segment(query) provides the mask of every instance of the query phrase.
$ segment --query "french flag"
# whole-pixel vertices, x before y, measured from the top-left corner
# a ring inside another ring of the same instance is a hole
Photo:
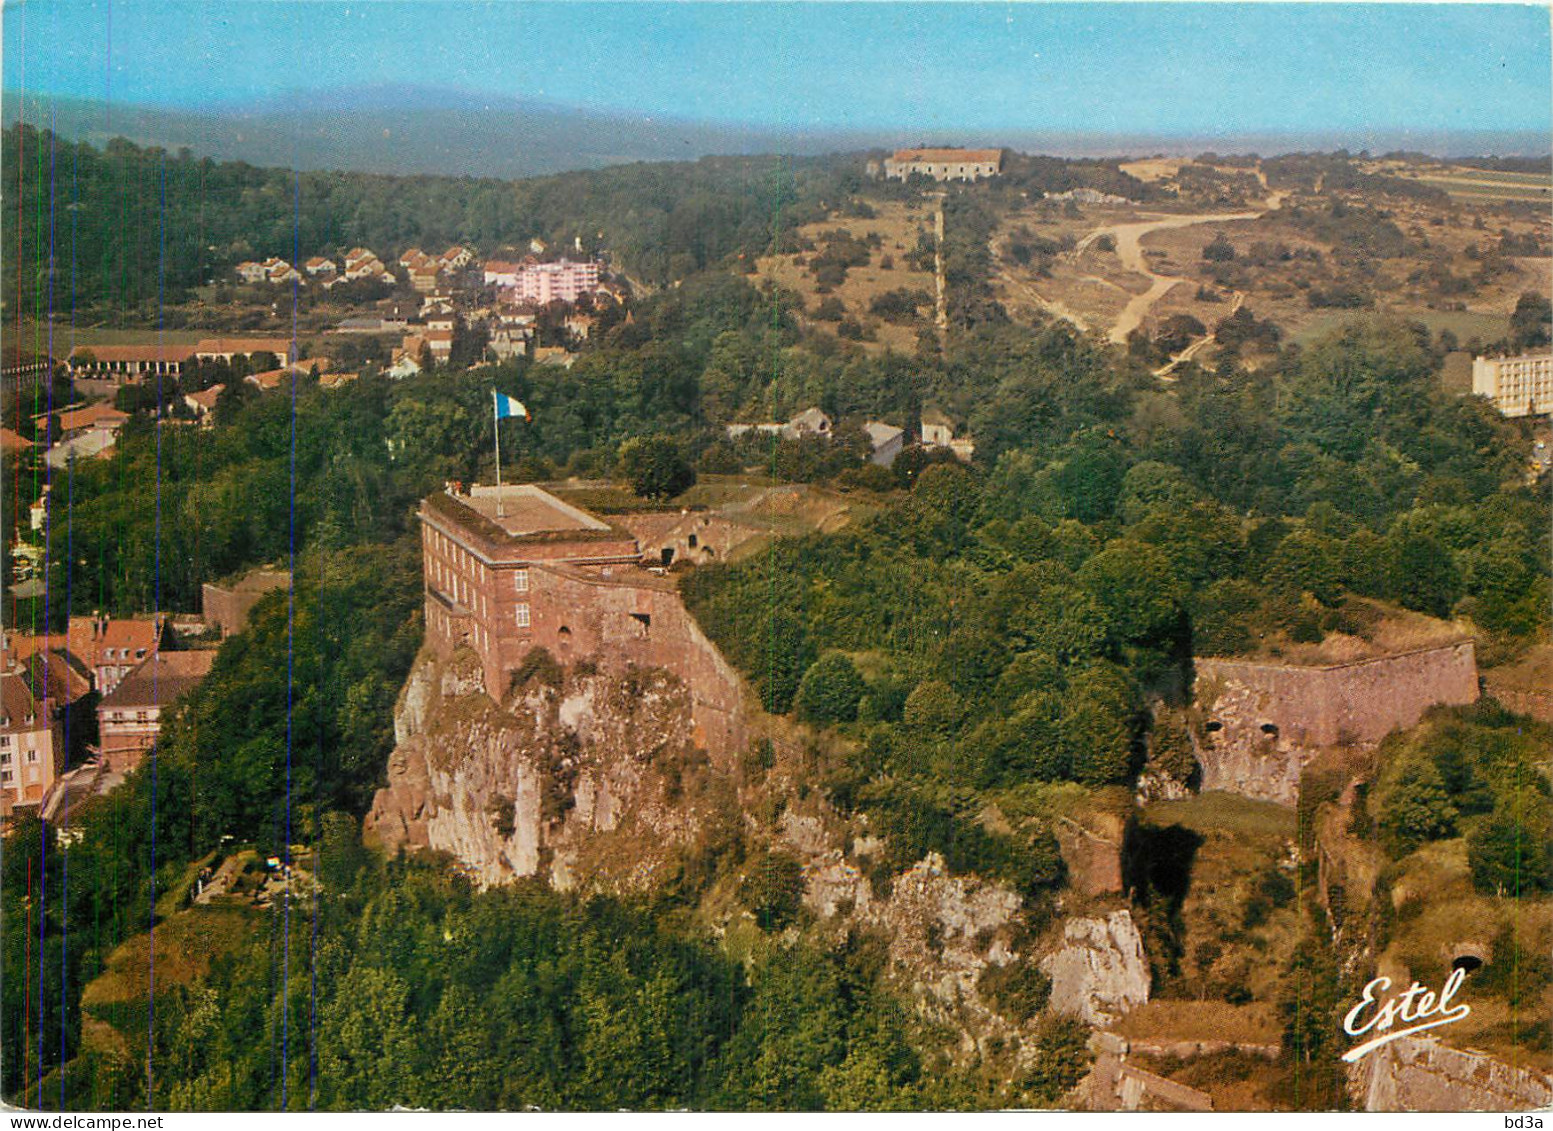
[[[495,402],[495,416],[497,420],[514,417],[520,417],[526,420],[531,420],[529,412],[523,403],[511,397],[492,390],[492,394]]]

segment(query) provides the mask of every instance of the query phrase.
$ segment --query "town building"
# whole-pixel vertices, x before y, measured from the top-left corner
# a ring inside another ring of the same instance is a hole
[[[1002,172],[1003,152],[999,149],[920,148],[898,150],[884,161],[883,170],[886,178],[904,180],[913,175],[922,175],[938,181],[973,181],[998,175]]]
[[[488,261],[484,267],[485,285],[507,288],[510,301],[542,306],[554,301],[574,303],[580,295],[597,291],[600,282],[601,266],[597,261],[574,262],[564,259],[554,262],[541,262],[529,257],[518,263]]]
[[[338,268],[330,259],[323,257],[312,257],[305,263],[304,268],[307,274],[312,277],[334,275]]]
[[[68,651],[90,674],[93,689],[103,696],[110,694],[124,677],[146,658],[161,649],[168,636],[165,618],[159,615],[138,617],[112,618],[105,615],[69,617],[66,644]]]
[[[267,276],[267,268],[265,264],[252,261],[245,261],[237,264],[234,270],[244,282],[252,284],[263,282]]]
[[[251,610],[267,593],[288,587],[291,582],[290,571],[275,569],[254,569],[227,582],[202,584],[202,617],[207,626],[215,629],[224,637],[243,630],[246,626]]]
[[[162,651],[151,654],[131,671],[97,706],[99,756],[109,771],[127,773],[137,767],[159,737],[163,712],[196,687],[209,673],[217,654],[214,650],[197,651]]]
[[[38,664],[15,664],[0,673],[0,817],[8,817],[20,806],[40,806],[63,766],[64,750],[63,717],[55,700],[49,697],[46,682],[39,685]]]
[[[90,404],[57,411],[52,414],[56,419],[62,440],[71,438],[89,430],[116,432],[129,419],[129,415],[104,402]],[[36,424],[41,426],[51,414],[45,413],[34,418]]]
[[[1553,414],[1553,352],[1498,358],[1474,357],[1472,371],[1472,392],[1476,395],[1487,397],[1503,416],[1512,417]]]
[[[643,567],[638,540],[628,529],[611,524],[530,484],[503,487],[475,486],[466,493],[439,492],[424,499],[421,508],[427,644],[444,655],[469,647],[479,659],[486,693],[500,703],[506,698],[513,676],[533,648],[542,647],[564,664],[587,660],[601,665],[662,667],[680,677],[690,690],[697,741],[703,748],[732,751],[741,744],[742,695],[736,675],[702,633],[682,603],[674,580]]]
[[[301,274],[286,261],[275,258],[265,261],[266,280],[273,284],[280,284],[301,280]]]

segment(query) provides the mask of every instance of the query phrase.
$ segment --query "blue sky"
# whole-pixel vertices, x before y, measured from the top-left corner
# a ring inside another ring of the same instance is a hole
[[[468,3],[461,0],[314,2],[239,0],[211,3],[20,0],[3,11],[5,89],[184,109],[302,97],[324,100],[355,88],[405,83],[637,113],[803,129],[1044,130],[1166,135],[1379,128],[1549,131],[1552,101],[1548,10],[1532,5],[1416,4],[750,3]]]

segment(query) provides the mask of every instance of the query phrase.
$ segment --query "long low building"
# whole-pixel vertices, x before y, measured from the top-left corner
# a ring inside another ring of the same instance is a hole
[[[914,148],[898,150],[883,162],[884,176],[888,179],[904,180],[913,175],[922,175],[938,181],[971,181],[998,176],[1002,171],[1003,153],[1000,149]]]

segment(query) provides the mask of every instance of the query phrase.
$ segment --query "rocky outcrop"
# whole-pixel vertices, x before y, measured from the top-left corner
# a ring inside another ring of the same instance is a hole
[[[690,696],[678,678],[662,670],[629,668],[616,672],[556,668],[538,674],[502,706],[485,696],[478,658],[464,650],[443,662],[427,651],[417,658],[394,715],[397,745],[389,758],[387,786],[378,791],[364,831],[386,849],[432,849],[450,852],[480,885],[542,874],[558,887],[575,886],[584,873],[595,873],[604,887],[644,886],[677,847],[693,836],[699,824],[696,804],[684,794],[684,778],[707,764],[694,741]]]
[[[1062,816],[1053,823],[1052,830],[1057,840],[1070,885],[1081,895],[1090,896],[1120,893],[1123,889],[1123,846],[1127,833],[1127,824],[1121,818],[1108,814],[1090,815],[1091,828]]]
[[[1134,1007],[1148,1001],[1151,977],[1140,934],[1128,910],[1118,910],[1103,919],[1083,917],[1070,919],[1063,925],[1063,947],[1041,961],[1040,968],[1051,980],[1050,1009],[1078,1017],[1093,1027],[1107,1027]]]
[[[1405,1037],[1396,1039],[1359,1060],[1349,1068],[1350,1091],[1367,1112],[1426,1111],[1531,1111],[1553,1106],[1553,1078],[1527,1069],[1516,1068],[1483,1053],[1452,1048],[1433,1038]]]

